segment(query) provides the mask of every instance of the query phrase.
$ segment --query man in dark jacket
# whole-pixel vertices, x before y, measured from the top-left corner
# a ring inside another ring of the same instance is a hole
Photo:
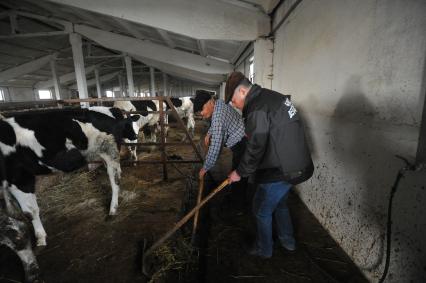
[[[272,219],[275,214],[278,237],[281,245],[286,249],[292,251],[296,249],[292,223],[287,205],[287,198],[292,184],[296,184],[307,179],[312,175],[313,167],[308,146],[305,139],[303,127],[299,113],[290,101],[290,97],[271,90],[265,89],[257,85],[252,85],[248,79],[240,72],[233,72],[229,77],[226,84],[225,94],[227,102],[232,101],[233,106],[241,110],[243,115],[247,140],[246,149],[236,170],[232,171],[229,176],[229,182],[237,182],[242,178],[253,174],[258,185],[253,201],[253,212],[256,218],[257,230],[255,246],[249,250],[250,254],[266,258],[271,257],[273,249],[272,230]]]

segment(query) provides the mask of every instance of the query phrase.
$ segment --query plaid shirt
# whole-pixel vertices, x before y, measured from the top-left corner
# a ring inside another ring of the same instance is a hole
[[[215,165],[223,145],[229,148],[238,143],[245,135],[244,128],[244,123],[240,114],[232,107],[221,100],[217,100],[215,103],[214,110],[211,121],[211,125],[208,131],[210,138],[210,144],[203,168],[207,171],[211,169]]]

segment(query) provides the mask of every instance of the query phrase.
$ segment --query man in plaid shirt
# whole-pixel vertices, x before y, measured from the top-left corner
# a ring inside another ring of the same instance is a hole
[[[200,178],[215,165],[223,145],[231,149],[233,153],[232,167],[234,168],[238,165],[240,157],[244,151],[245,138],[244,127],[244,123],[241,116],[234,108],[227,104],[222,100],[215,100],[208,93],[199,92],[193,101],[194,105],[194,113],[199,112],[206,119],[211,118],[211,125],[206,136],[205,141],[207,147],[209,144],[208,152],[203,165],[199,173]]]

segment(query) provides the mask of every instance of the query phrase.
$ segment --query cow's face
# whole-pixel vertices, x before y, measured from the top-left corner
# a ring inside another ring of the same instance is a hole
[[[138,135],[140,127],[139,125],[139,121],[142,117],[141,115],[135,114],[136,115],[132,115],[128,118],[126,118],[125,128],[124,130],[123,137],[132,141],[137,140]]]

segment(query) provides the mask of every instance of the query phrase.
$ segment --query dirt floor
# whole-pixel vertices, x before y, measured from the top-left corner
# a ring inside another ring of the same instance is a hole
[[[247,193],[238,197],[246,199],[246,205],[241,209],[236,206],[235,199],[230,190],[222,191],[210,205],[207,215],[204,215],[204,219],[209,219],[207,227],[203,227],[208,239],[204,247],[205,258],[200,261],[203,273],[199,279],[200,282],[288,282],[294,283],[305,282],[368,282],[350,259],[309,211],[296,195],[292,192],[289,198],[289,205],[295,230],[295,236],[298,246],[296,252],[289,252],[276,245],[272,259],[261,259],[247,254],[246,250],[254,242],[255,225],[251,211],[251,200],[255,190],[254,185],[249,185]],[[229,166],[231,155],[230,151],[225,150],[220,158],[219,163],[213,170],[213,177],[216,182],[222,180],[230,170]]]
[[[148,239],[150,244],[168,230],[182,215],[188,194],[196,195],[196,186],[189,193],[187,176],[198,170],[190,164],[168,165],[169,181],[162,181],[162,165],[144,165],[140,167],[123,167],[118,215],[112,218],[107,217],[111,191],[105,170],[101,168],[91,172],[82,171],[39,178],[37,194],[41,211],[41,217],[48,236],[47,247],[36,252],[45,283],[70,282],[146,282],[147,278],[141,274],[141,255],[143,239]],[[368,282],[356,267],[295,195],[291,195],[289,203],[294,223],[298,250],[290,254],[276,246],[272,259],[263,260],[246,255],[244,249],[253,240],[254,228],[249,207],[240,211],[229,199],[230,189],[225,189],[204,209],[200,219],[199,232],[194,250],[189,244],[188,233],[180,233],[169,244],[158,249],[151,264],[153,275],[150,282]],[[0,249],[0,282],[18,282],[22,280],[12,267],[19,265],[19,261],[6,251]],[[230,170],[230,150],[224,149],[218,164],[211,172],[216,182],[221,182]],[[168,156],[177,155],[192,160],[195,156],[191,147],[174,147],[168,148]],[[159,151],[139,150],[139,157],[143,159],[160,159]],[[172,131],[169,141],[179,141],[183,135]],[[198,120],[197,141],[205,129]],[[245,197],[249,200],[254,190],[252,186]],[[214,186],[210,180],[208,184]]]

